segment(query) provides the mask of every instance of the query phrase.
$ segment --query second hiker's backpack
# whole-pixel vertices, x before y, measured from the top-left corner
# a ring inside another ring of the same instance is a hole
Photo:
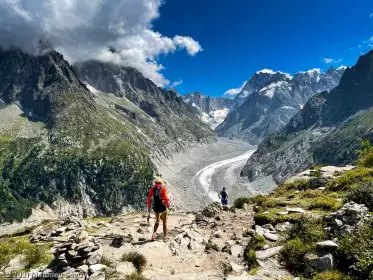
[[[227,193],[225,191],[221,191],[221,196],[223,200],[224,198],[224,201],[227,197]]]
[[[163,186],[159,188],[158,189],[155,185],[154,187],[153,192],[153,202],[155,206],[159,206],[163,204],[162,202],[162,198],[161,194],[163,189]]]

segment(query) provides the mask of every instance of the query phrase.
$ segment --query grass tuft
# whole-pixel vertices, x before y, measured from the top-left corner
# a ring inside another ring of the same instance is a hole
[[[140,272],[143,270],[147,263],[147,260],[145,256],[137,252],[130,252],[125,254],[124,254],[121,259],[121,261],[126,262],[124,261],[131,262],[132,262],[137,270]]]
[[[148,279],[141,275],[142,274],[136,273],[132,273],[131,275],[127,276],[126,280],[148,280]]]

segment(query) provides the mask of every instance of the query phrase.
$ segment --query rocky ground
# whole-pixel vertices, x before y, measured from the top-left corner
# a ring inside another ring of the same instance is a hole
[[[30,242],[37,244],[50,244],[56,262],[34,268],[32,272],[61,272],[65,278],[72,273],[82,273],[90,279],[102,279],[114,275],[123,279],[129,275],[140,271],[131,263],[123,260],[123,256],[132,252],[136,252],[146,257],[147,263],[141,269],[141,273],[145,279],[208,279],[270,279],[283,278],[290,275],[269,255],[276,255],[265,251],[261,252],[263,270],[258,272],[258,276],[248,275],[248,268],[245,264],[244,257],[244,251],[245,247],[254,234],[252,209],[248,207],[242,210],[224,209],[218,204],[213,204],[198,213],[170,213],[168,218],[169,232],[166,242],[163,241],[161,230],[156,241],[150,241],[154,219],[148,224],[145,215],[141,213],[124,215],[112,218],[81,221],[77,220],[68,220],[50,224],[45,224],[33,230],[30,236]],[[2,272],[20,271],[24,270],[19,256],[15,256],[9,263],[2,268]],[[275,234],[273,229],[268,235],[268,248]]]
[[[55,220],[41,225],[18,236],[0,239],[0,270],[3,276],[11,276],[16,280],[15,273],[28,271],[34,274],[23,275],[25,279],[42,279],[46,275],[56,272],[55,279],[78,279],[100,280],[116,278],[123,279],[179,280],[192,279],[208,280],[223,279],[239,280],[310,279],[367,279],[365,278],[337,278],[345,275],[337,270],[346,242],[360,236],[355,234],[371,220],[368,207],[361,203],[348,200],[344,184],[352,182],[351,178],[372,178],[373,169],[356,169],[352,166],[340,167],[327,166],[311,169],[299,174],[267,196],[260,196],[253,198],[243,198],[235,203],[235,207],[221,207],[219,203],[214,203],[196,212],[170,212],[168,218],[169,233],[165,241],[159,228],[159,235],[155,241],[150,240],[154,220],[153,216],[148,224],[146,213],[135,213],[105,218]],[[361,251],[369,253],[370,249],[362,248]]]

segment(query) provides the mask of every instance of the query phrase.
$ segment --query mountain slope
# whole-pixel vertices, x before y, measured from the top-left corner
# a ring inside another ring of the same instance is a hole
[[[225,118],[228,114],[230,109],[234,102],[232,99],[226,98],[213,98],[209,96],[206,96],[198,92],[194,92],[189,94],[182,96],[184,102],[192,106],[193,111],[197,116],[201,118],[202,121],[210,125],[211,128],[214,129],[221,123],[223,122]]]
[[[145,134],[150,148],[158,150],[165,156],[171,156],[173,152],[179,151],[189,142],[203,142],[213,138],[214,134],[207,126],[201,123],[193,113],[190,107],[185,104],[175,91],[162,89],[158,87],[151,81],[143,76],[140,72],[133,68],[129,67],[120,67],[113,64],[94,61],[88,61],[75,64],[74,67],[79,77],[105,106],[114,107],[115,111],[119,113],[136,126]],[[175,145],[175,150],[170,147],[165,147],[170,144]]]
[[[278,131],[287,124],[290,119],[300,110],[310,97],[316,93],[331,89],[338,85],[339,80],[345,69],[346,68],[342,67],[337,69],[331,68],[324,74],[319,69],[315,69],[304,72],[299,72],[292,77],[288,74],[280,72],[275,72],[266,69],[255,73],[251,79],[247,82],[241,92],[235,99],[235,103],[231,111],[223,123],[218,126],[216,130],[219,136],[223,136],[231,138],[241,138],[248,141],[253,144],[258,144],[269,135]]]
[[[175,93],[156,88],[138,72],[132,68],[134,77],[139,77],[140,82],[133,79],[128,81],[128,87],[135,89],[143,85],[142,90],[136,91],[139,95],[139,107],[127,100],[108,94],[99,95],[90,91],[79,79],[74,69],[64,60],[62,55],[53,51],[35,57],[15,49],[0,52],[0,152],[0,222],[19,220],[31,214],[31,208],[41,203],[49,204],[58,216],[88,216],[119,213],[128,206],[138,208],[142,206],[156,169],[151,157],[153,150],[168,155],[178,148],[182,148],[189,143],[208,141],[213,137],[213,132],[196,118],[190,110]],[[145,122],[152,125],[142,126]]]
[[[356,152],[362,139],[373,139],[372,131],[373,127],[372,117],[373,113],[373,50],[367,54],[361,56],[355,66],[346,70],[342,77],[339,85],[331,91],[318,94],[309,100],[302,110],[291,119],[288,125],[278,133],[266,139],[259,147],[257,151],[249,160],[241,174],[247,176],[252,180],[264,176],[273,174],[277,182],[282,182],[288,177],[313,164],[343,164],[350,163],[357,157]]]

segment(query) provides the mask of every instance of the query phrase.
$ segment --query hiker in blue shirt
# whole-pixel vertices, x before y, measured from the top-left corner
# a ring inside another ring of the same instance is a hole
[[[225,189],[225,187],[223,187],[223,189],[220,193],[219,195],[218,195],[221,200],[221,204],[224,206],[227,206],[228,204],[228,199],[229,197]]]

